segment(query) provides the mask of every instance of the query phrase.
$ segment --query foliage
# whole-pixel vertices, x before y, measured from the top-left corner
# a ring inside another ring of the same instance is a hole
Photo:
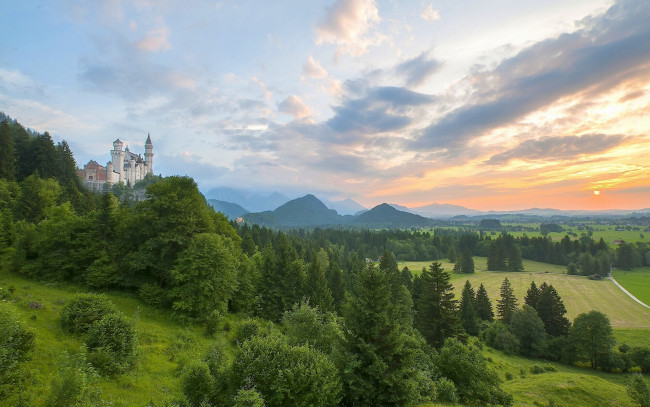
[[[498,376],[488,367],[485,359],[478,348],[473,345],[465,345],[453,337],[445,341],[436,360],[436,364],[442,375],[452,381],[456,388],[460,401],[464,403],[478,402],[494,404],[512,405],[512,396],[506,393],[500,388]]]
[[[265,407],[266,404],[261,394],[254,388],[242,388],[238,390],[237,394],[234,398],[234,402],[233,407]]]
[[[647,384],[644,378],[641,374],[634,374],[631,382],[627,388],[627,392],[631,399],[638,405],[642,407],[650,407],[650,389]]]
[[[483,284],[480,285],[476,293],[476,297],[477,315],[480,320],[489,322],[493,320],[494,315],[491,302],[488,296],[488,294]]]
[[[523,355],[537,357],[543,355],[544,342],[546,335],[543,322],[538,315],[534,308],[528,305],[524,305],[521,310],[515,310],[512,315],[510,321],[511,332],[518,338],[520,346],[520,351]]]
[[[237,260],[239,256],[238,250],[231,239],[214,233],[202,233],[192,237],[188,246],[179,256],[176,266],[171,271],[171,279],[173,302],[173,308],[179,315],[196,320],[205,321],[213,311],[226,312],[228,302],[235,291],[237,286]]]
[[[442,269],[440,263],[434,262],[430,265],[428,270],[424,270],[419,277],[419,284],[423,292],[416,305],[417,311],[416,327],[427,341],[428,343],[437,348],[441,347],[445,339],[456,335],[459,331],[460,327],[460,323],[457,312],[458,305],[458,301],[454,299],[453,286],[449,281],[451,276]]]
[[[25,327],[13,310],[4,304],[0,304],[0,402],[20,398],[20,391],[23,387],[23,383],[27,378],[27,372],[24,368],[23,363],[30,359],[34,349],[35,343],[35,335],[32,331]]]
[[[52,380],[49,393],[45,402],[46,407],[90,406],[100,406],[108,404],[101,397],[101,393],[99,389],[93,386],[93,382],[97,376],[97,374],[91,365],[87,362],[83,353],[75,353],[73,354],[65,354],[59,359],[57,373]]]
[[[500,319],[505,323],[509,323],[513,312],[517,309],[517,300],[515,296],[514,297],[514,292],[510,284],[509,280],[505,278],[501,286],[500,293],[500,299],[497,300],[497,313]]]
[[[476,336],[478,333],[478,327],[477,304],[474,291],[469,280],[467,280],[464,287],[461,295],[460,308],[460,317],[461,323],[467,334]]]
[[[207,363],[199,361],[186,365],[184,368],[181,377],[181,386],[183,393],[190,403],[191,406],[200,406],[204,401],[209,400],[214,397],[213,394],[215,383]]]
[[[332,353],[333,347],[338,345],[342,338],[342,332],[334,314],[330,313],[322,313],[318,307],[311,307],[308,302],[304,301],[293,306],[292,310],[285,312],[281,321],[289,343],[293,346],[310,345],[326,354]]]
[[[87,347],[90,354],[89,357],[91,363],[103,373],[109,374],[118,373],[122,373],[130,368],[133,364],[135,360],[137,343],[136,334],[133,324],[120,314],[109,314],[92,324],[85,341]]]
[[[559,295],[552,285],[548,285],[540,292],[536,304],[533,306],[536,310],[544,324],[546,332],[550,335],[555,336],[563,336],[567,335],[570,325],[570,321],[565,317],[566,309]]]
[[[507,355],[519,354],[519,338],[510,331],[509,327],[499,320],[495,320],[481,333],[481,337],[490,347],[504,351]]]
[[[76,334],[86,334],[90,329],[94,322],[98,321],[104,317],[118,312],[115,306],[105,295],[100,294],[82,293],[74,296],[70,301],[65,304],[60,313],[61,326],[65,332]]]
[[[593,368],[599,367],[599,361],[603,355],[607,355],[616,342],[609,319],[603,314],[597,311],[591,311],[588,313],[584,313],[577,316],[569,332],[569,339],[576,356],[581,360],[589,362]]]
[[[341,398],[341,385],[336,368],[329,358],[322,353],[312,348],[305,346],[291,347],[282,335],[276,333],[263,338],[256,336],[244,342],[236,352],[234,361],[230,369],[230,388],[239,389],[246,384],[246,380],[252,380],[269,407],[290,405],[301,406],[334,406],[338,404]]]

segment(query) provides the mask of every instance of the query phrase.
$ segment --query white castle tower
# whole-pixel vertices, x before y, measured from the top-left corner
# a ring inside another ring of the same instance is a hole
[[[113,142],[113,150],[111,150],[111,155],[112,161],[107,163],[106,170],[107,175],[106,178],[107,182],[114,183],[123,182],[132,186],[138,181],[144,178],[148,174],[153,174],[153,144],[149,134],[145,143],[145,156],[144,161],[140,154],[136,154],[130,151],[128,146],[122,150],[124,144],[118,139]]]
[[[151,140],[149,133],[145,143],[145,162],[146,172],[149,173],[153,174],[153,144]]]

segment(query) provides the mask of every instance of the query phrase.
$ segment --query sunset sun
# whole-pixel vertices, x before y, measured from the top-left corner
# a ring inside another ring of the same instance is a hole
[[[593,194],[596,196],[600,195],[600,191],[599,190],[595,190],[594,189]]]

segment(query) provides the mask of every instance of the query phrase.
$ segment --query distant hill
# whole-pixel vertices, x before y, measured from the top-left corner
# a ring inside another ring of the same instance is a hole
[[[243,216],[245,222],[255,223],[266,226],[287,227],[295,227],[327,225],[335,225],[344,223],[344,217],[338,215],[336,211],[328,208],[319,200],[314,195],[308,194],[306,196],[292,200],[272,211],[267,211],[256,213],[250,213]]]
[[[420,227],[429,226],[433,224],[432,220],[419,215],[401,211],[388,204],[383,203],[353,218],[349,224],[355,226],[361,226],[371,228],[397,228]]]
[[[205,193],[206,199],[213,199],[233,203],[247,209],[252,212],[257,212],[273,210],[289,201],[289,198],[277,192],[274,192],[267,195],[263,193],[242,190],[226,187],[220,187],[212,189]]]
[[[461,206],[449,204],[444,204],[432,203],[434,204],[411,208],[411,212],[430,218],[449,218],[460,215],[471,216],[477,216],[483,213],[480,211],[471,209]]]
[[[336,210],[338,214],[343,215],[353,215],[361,211],[367,210],[367,209],[355,201],[349,198],[339,201],[325,202],[325,204],[331,209]]]
[[[387,205],[389,205],[397,210],[409,213],[415,213],[410,208],[397,204],[391,203]]]
[[[236,219],[249,212],[249,211],[237,204],[229,202],[213,199],[208,199],[207,201],[216,211],[221,212],[229,218],[232,219]]]

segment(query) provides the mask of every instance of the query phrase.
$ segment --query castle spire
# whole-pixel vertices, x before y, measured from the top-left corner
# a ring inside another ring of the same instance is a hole
[[[145,145],[151,145],[153,144],[150,137],[150,136],[149,132],[146,140]]]

